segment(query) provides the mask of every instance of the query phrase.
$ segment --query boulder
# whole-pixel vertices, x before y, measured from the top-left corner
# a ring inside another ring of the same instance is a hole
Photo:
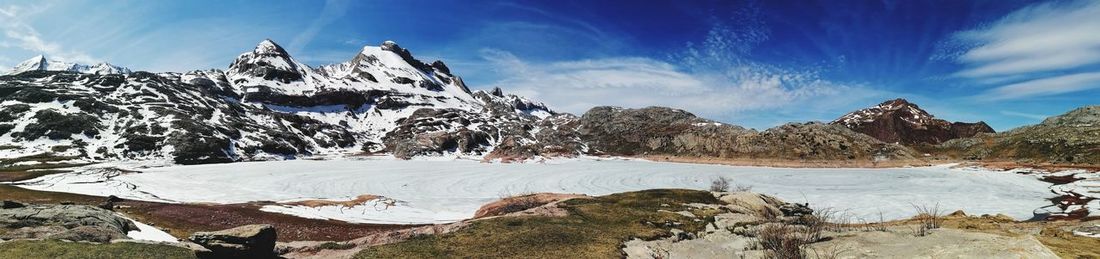
[[[761,194],[749,192],[734,192],[728,193],[724,192],[714,193],[718,200],[728,204],[726,208],[735,213],[754,215],[765,219],[785,215],[778,207],[786,203],[776,198]]]
[[[784,216],[793,216],[795,217],[813,215],[813,210],[808,205],[808,203],[784,203],[779,208],[782,212]]]
[[[480,218],[503,215],[511,213],[523,211],[545,205],[551,203],[576,198],[590,198],[589,196],[573,194],[545,193],[538,193],[534,194],[522,195],[504,198],[484,205],[475,212],[474,219]]]
[[[13,201],[3,200],[5,201],[0,201],[0,209],[7,209],[20,208],[25,207],[25,205],[21,203]]]
[[[76,241],[105,242],[117,239],[127,239],[126,232],[139,229],[133,222],[117,215],[111,211],[91,206],[77,205],[28,205],[20,207],[0,209],[0,227],[12,229],[0,236],[3,239],[55,239]]]
[[[188,238],[190,241],[200,245],[212,251],[214,258],[275,258],[274,248],[277,237],[276,229],[272,225],[262,224],[248,225],[219,231],[209,232],[196,232]]]

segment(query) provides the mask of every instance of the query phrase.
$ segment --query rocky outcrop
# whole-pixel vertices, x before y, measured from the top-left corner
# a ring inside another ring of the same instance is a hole
[[[534,194],[520,195],[511,197],[507,197],[484,205],[475,212],[474,219],[496,216],[519,212],[543,206],[552,203],[577,198],[591,198],[585,195],[571,194],[547,193],[536,193]],[[547,208],[547,212],[553,209]]]
[[[667,155],[724,158],[755,158],[800,160],[847,159],[860,159],[869,160],[879,156],[886,158],[912,158],[912,151],[902,146],[887,144],[840,126],[818,123],[786,124],[762,132],[700,118],[686,111],[661,107],[651,107],[640,109],[628,109],[613,107],[595,107],[581,117],[577,131],[581,140],[588,145],[590,154],[626,155]]]
[[[482,154],[491,148],[490,138],[498,133],[498,129],[489,124],[481,117],[459,109],[438,109],[422,108],[412,113],[409,117],[399,120],[397,128],[385,135],[385,145],[390,153],[399,158],[407,159],[415,156],[430,155],[440,155],[444,152]]]
[[[615,155],[677,154],[711,156],[721,156],[725,152],[729,152],[728,147],[735,146],[739,141],[736,137],[752,133],[752,131],[736,126],[703,119],[683,110],[661,107],[650,107],[639,109],[630,109],[603,106],[592,108],[581,117],[577,131],[582,139],[589,145],[590,153],[601,153]]]
[[[832,124],[840,125],[868,135],[887,143],[899,143],[907,145],[935,145],[953,139],[971,137],[980,133],[994,133],[993,129],[983,122],[970,123],[958,122],[949,122],[936,118],[914,104],[900,98],[887,101],[873,107],[859,110],[849,113],[833,121]]]
[[[1100,106],[1090,106],[1076,109],[1065,114],[1048,118],[1039,124],[1022,127],[996,134],[983,134],[972,138],[952,140],[937,146],[939,152],[973,160],[1006,160],[1035,163],[1100,164]]]
[[[210,250],[213,254],[213,258],[277,258],[274,250],[277,237],[275,228],[271,225],[248,225],[219,231],[209,232],[197,232],[191,235],[188,240]]]
[[[117,239],[128,239],[127,232],[139,229],[133,222],[117,215],[111,211],[91,206],[77,205],[23,205],[18,203],[4,201],[5,206],[0,211],[0,239],[54,239],[75,241],[106,242]]]

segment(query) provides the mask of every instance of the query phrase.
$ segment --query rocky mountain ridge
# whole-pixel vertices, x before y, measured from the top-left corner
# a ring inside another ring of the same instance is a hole
[[[937,146],[938,151],[965,159],[978,160],[1020,161],[1028,163],[1046,163],[1095,165],[1100,164],[1100,106],[1086,106],[1068,112],[1064,114],[1047,118],[1040,124],[1025,126],[995,134],[980,134],[972,138],[955,139]]]
[[[387,154],[404,159],[420,156],[457,156],[506,161],[546,157],[589,155],[641,156],[658,155],[728,159],[827,160],[871,161],[916,158],[912,147],[993,132],[985,123],[950,123],[936,118],[901,98],[846,115],[831,123],[793,123],[759,131],[700,118],[686,111],[661,107],[640,108],[595,107],[581,116],[556,112],[544,104],[495,89],[488,91],[472,91],[443,61],[423,62],[393,41],[366,47],[346,62],[313,68],[300,62],[275,42],[266,39],[251,50],[240,54],[226,70],[199,70],[182,73],[135,72],[96,74],[49,67],[0,77],[0,159],[40,154],[95,161],[124,160],[149,160],[185,164],[344,156],[360,154]]]
[[[127,74],[132,71],[128,68],[112,65],[108,63],[100,63],[93,65],[89,65],[48,59],[43,55],[38,55],[22,62],[13,67],[13,68],[5,74],[13,75],[29,71],[66,71],[79,73],[107,75],[108,74]]]
[[[972,137],[980,133],[994,133],[993,129],[985,123],[980,121],[975,123],[951,122],[936,118],[915,104],[911,103],[904,99],[899,98],[884,102],[875,106],[851,112],[835,120],[831,124],[840,125],[871,136],[879,140],[890,143],[898,143],[908,145],[935,145],[952,139]]]
[[[0,134],[0,142],[7,148],[0,150],[0,157],[13,157],[42,153],[94,160],[156,160],[184,164],[280,159],[308,156],[344,155],[354,153],[434,148],[432,153],[485,153],[502,140],[498,128],[538,129],[529,122],[556,114],[544,105],[517,96],[500,93],[472,92],[442,62],[424,63],[412,58],[408,51],[391,42],[378,46],[368,46],[351,61],[315,69],[298,62],[273,41],[265,40],[254,49],[239,56],[227,70],[202,70],[183,73],[161,73],[135,72],[120,74],[98,74],[35,70],[0,77]],[[448,138],[473,130],[481,138],[460,149],[449,143],[386,141],[385,136],[401,125],[409,125],[404,131],[418,136],[436,134]],[[440,117],[426,123],[441,127],[430,127],[407,120],[423,108],[450,111],[462,115],[457,124],[442,125]]]

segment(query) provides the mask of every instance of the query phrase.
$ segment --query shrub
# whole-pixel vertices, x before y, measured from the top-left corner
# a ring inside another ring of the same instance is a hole
[[[355,245],[350,243],[325,242],[327,243],[321,243],[323,244],[317,246],[317,248],[321,249],[330,250],[345,250],[350,249],[355,247]]]
[[[730,187],[730,179],[726,177],[719,177],[713,180],[712,181],[709,190],[713,192],[724,192],[729,191]]]
[[[911,204],[918,214],[913,218],[918,221],[919,226],[915,233],[918,236],[925,236],[929,234],[931,230],[940,228],[943,218],[937,202],[934,206],[921,205]]]
[[[758,246],[765,251],[765,258],[788,259],[794,258],[795,259],[807,258],[807,255],[802,248],[811,243],[806,237],[805,233],[802,233],[797,226],[782,224],[764,224],[758,229],[755,234]]]

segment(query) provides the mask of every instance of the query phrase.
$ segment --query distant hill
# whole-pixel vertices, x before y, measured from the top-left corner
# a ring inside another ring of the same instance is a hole
[[[1079,108],[1064,114],[1048,118],[1039,124],[1021,127],[1005,132],[994,134],[980,134],[973,138],[957,139],[942,144],[938,148],[945,153],[954,154],[960,158],[980,160],[1008,160],[1035,163],[1060,163],[1100,165],[1100,106],[1088,106]]]
[[[938,144],[953,139],[971,137],[980,133],[994,133],[993,129],[984,122],[969,123],[961,122],[950,122],[936,118],[915,104],[901,98],[887,101],[875,106],[849,113],[835,120],[831,124],[842,125],[855,131],[863,133],[885,142],[917,146]]]

